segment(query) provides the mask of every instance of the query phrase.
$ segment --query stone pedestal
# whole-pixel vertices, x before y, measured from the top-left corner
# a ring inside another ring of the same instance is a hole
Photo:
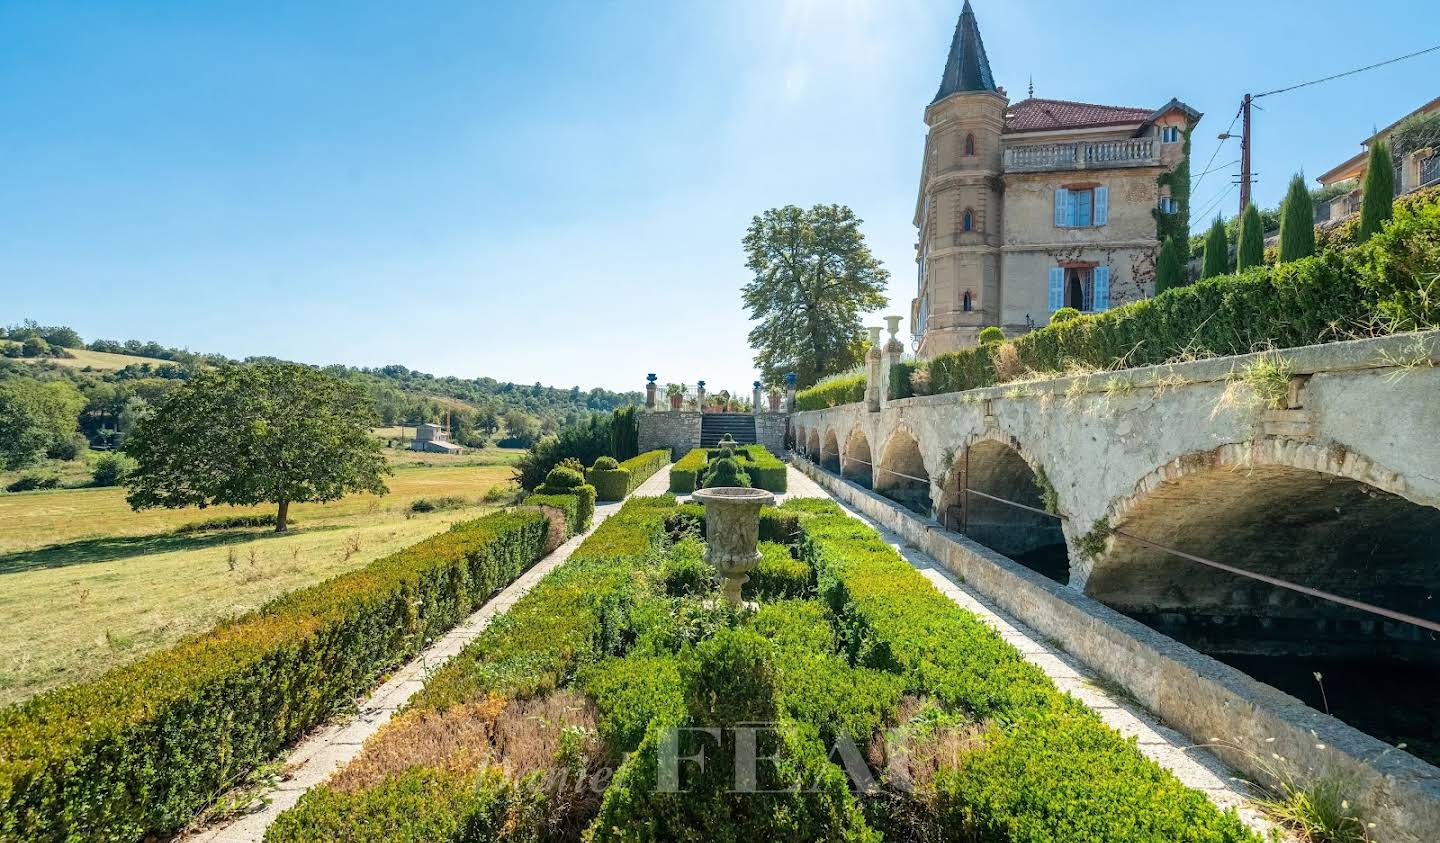
[[[650,374],[647,381],[646,388],[646,410],[649,412],[655,412],[657,408],[657,403],[656,399],[657,393],[656,375]]]
[[[759,489],[735,487],[698,489],[691,497],[704,505],[706,517],[707,562],[714,566],[720,578],[721,592],[727,601],[737,607],[742,605],[741,588],[762,557],[758,550],[759,512],[763,506],[773,504],[775,499],[772,493]]]

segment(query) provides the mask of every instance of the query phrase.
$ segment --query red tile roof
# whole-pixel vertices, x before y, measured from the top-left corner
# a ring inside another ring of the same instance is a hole
[[[1006,112],[1005,132],[1025,132],[1107,126],[1147,122],[1155,113],[1153,109],[1121,107],[1068,101],[1030,98],[1011,104]]]

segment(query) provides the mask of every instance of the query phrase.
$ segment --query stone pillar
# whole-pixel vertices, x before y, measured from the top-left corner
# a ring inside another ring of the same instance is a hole
[[[705,396],[706,398],[705,383],[704,379],[697,382],[697,408],[699,412],[703,413],[705,408]]]
[[[785,383],[786,387],[785,396],[784,409],[786,413],[793,413],[795,409],[795,397],[797,378],[797,374],[793,371],[785,374]]]
[[[654,372],[647,375],[646,394],[646,412],[655,412],[657,408],[656,400],[657,388],[657,376]]]
[[[866,355],[867,370],[866,399],[866,404],[868,412],[878,412],[881,408],[882,392],[882,352],[880,342],[881,327],[875,326],[867,328],[870,335],[870,346]]]
[[[905,348],[904,344],[898,337],[899,324],[902,317],[895,315],[885,317],[890,337],[884,348],[882,362],[882,392],[880,396],[882,407],[890,400],[891,382],[893,375],[893,367],[902,361]]]
[[[761,400],[762,402],[761,382],[757,380],[752,383],[753,390],[752,409],[752,414],[759,415],[762,411]]]

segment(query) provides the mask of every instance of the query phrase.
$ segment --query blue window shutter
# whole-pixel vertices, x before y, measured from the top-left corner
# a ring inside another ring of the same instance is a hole
[[[1049,268],[1048,303],[1049,311],[1052,313],[1060,308],[1063,303],[1064,269],[1057,266]]]
[[[1098,312],[1108,310],[1109,304],[1110,268],[1106,266],[1097,266],[1093,271],[1093,311]]]
[[[1063,188],[1057,188],[1055,196],[1054,223],[1056,227],[1067,227],[1070,223],[1070,194],[1068,190]]]
[[[1094,209],[1093,213],[1094,225],[1098,226],[1105,225],[1108,220],[1108,188],[1102,186],[1094,188]]]

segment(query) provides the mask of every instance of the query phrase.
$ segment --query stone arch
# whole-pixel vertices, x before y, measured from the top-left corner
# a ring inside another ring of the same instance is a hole
[[[820,453],[820,441],[818,428],[810,428],[806,446],[806,456],[813,462],[818,462]]]
[[[976,155],[976,141],[974,133],[967,133],[964,142],[964,156],[972,156]]]
[[[916,512],[928,516],[932,513],[933,505],[929,472],[925,465],[918,439],[908,427],[901,425],[893,430],[884,445],[873,475],[875,490]]]
[[[1440,503],[1407,498],[1403,477],[1337,445],[1321,446],[1289,440],[1266,439],[1229,445],[1175,459],[1139,482],[1134,493],[1112,504],[1107,524],[1114,530],[1215,561],[1440,622]],[[1105,539],[1083,584],[1086,593],[1205,652],[1267,654],[1287,651],[1377,657],[1423,658],[1440,665],[1428,635],[1415,626],[1387,622],[1370,614],[1203,565],[1113,534]]]
[[[794,429],[794,448],[799,452],[803,453],[805,449],[807,441],[807,430],[805,426],[797,424]]]
[[[841,472],[843,477],[867,488],[873,487],[873,460],[868,439],[860,426],[855,426],[847,437],[841,459]]]
[[[839,441],[834,428],[828,428],[822,441],[820,455],[820,465],[826,470],[839,473],[841,469]]]
[[[1069,575],[1069,555],[1060,519],[991,500],[983,495],[1000,498],[1037,509],[1050,511],[1056,507],[1055,495],[1044,470],[1020,445],[1015,438],[990,431],[974,438],[957,455],[947,475],[942,494],[940,513],[942,522],[948,529],[962,531],[970,538],[1060,583],[1068,582]],[[964,494],[966,488],[983,494]]]

